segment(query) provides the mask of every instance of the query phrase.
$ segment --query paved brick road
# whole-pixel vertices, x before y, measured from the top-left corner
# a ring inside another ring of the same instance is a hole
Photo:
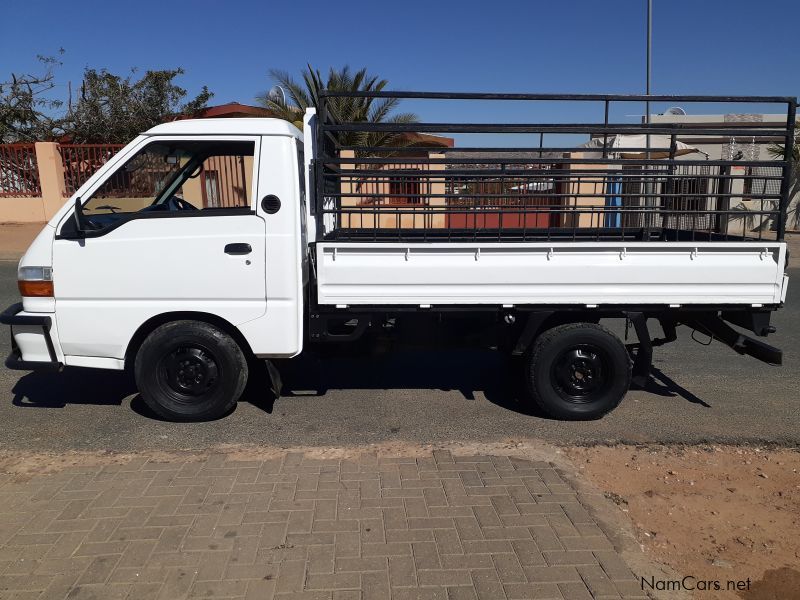
[[[378,459],[375,454],[362,454],[358,460],[314,459],[290,452],[271,460],[232,461],[225,453],[159,462],[140,457],[124,464],[70,468],[20,481],[20,476],[0,475],[0,598],[88,598],[175,599],[187,597],[269,599],[406,599],[627,598],[643,597],[628,568],[580,502],[576,492],[549,463],[497,456],[452,456],[448,451],[435,451],[427,457]]]

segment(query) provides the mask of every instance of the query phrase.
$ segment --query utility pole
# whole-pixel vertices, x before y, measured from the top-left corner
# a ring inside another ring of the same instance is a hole
[[[651,157],[651,142],[649,130],[650,120],[650,105],[649,96],[651,93],[651,59],[652,37],[652,0],[647,0],[646,49],[646,94],[648,98],[646,101],[645,123],[648,129],[646,136],[646,157],[649,161]],[[646,180],[645,191],[646,196],[645,201],[645,206],[654,206],[655,202],[652,196],[653,190],[652,180],[649,176]],[[652,168],[649,163],[644,169],[649,170]],[[647,229],[649,229],[650,219],[647,219]]]
[[[647,8],[646,43],[646,94],[648,97],[651,93],[651,67],[652,35],[652,0],[647,0]],[[645,122],[648,127],[650,124],[650,104],[649,99],[646,102]],[[646,138],[647,146],[647,158],[650,159],[650,138],[649,131]]]
[[[652,0],[647,0],[647,23],[646,46],[646,94],[651,95],[651,60],[652,38]],[[649,125],[650,119],[649,101],[647,102],[646,121]]]

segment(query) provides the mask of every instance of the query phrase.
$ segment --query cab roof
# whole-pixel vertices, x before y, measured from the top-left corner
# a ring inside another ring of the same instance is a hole
[[[273,118],[203,118],[201,119],[186,119],[160,124],[146,131],[143,135],[197,135],[201,134],[222,135],[264,135],[291,136],[302,140],[302,133],[293,125],[285,120]]]

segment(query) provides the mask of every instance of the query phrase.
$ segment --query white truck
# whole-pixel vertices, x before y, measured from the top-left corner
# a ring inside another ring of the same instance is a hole
[[[685,325],[757,359],[780,364],[781,351],[741,332],[742,328],[762,337],[774,331],[769,316],[786,300],[788,255],[784,238],[791,160],[756,161],[753,157],[704,157],[681,139],[703,137],[722,146],[735,136],[757,147],[780,143],[792,148],[796,103],[793,98],[326,92],[305,116],[303,132],[285,121],[266,118],[180,120],[159,125],[137,137],[87,180],[41,231],[19,263],[20,302],[3,311],[0,322],[11,326],[12,348],[6,367],[31,370],[73,367],[133,370],[141,398],[161,417],[178,420],[207,420],[229,412],[241,394],[255,359],[294,358],[310,345],[350,342],[374,332],[447,331],[517,357],[527,397],[548,415],[563,419],[596,419],[617,406],[633,382],[645,383],[654,346],[676,339],[676,326]],[[540,107],[603,107],[603,118],[587,123],[536,122],[452,123],[349,122],[338,114],[344,101],[364,103],[371,111],[393,97],[421,103],[493,102],[495,115],[517,115],[521,104],[537,115]],[[728,103],[785,106],[786,123],[753,122],[697,126],[609,122],[618,106],[622,115],[646,101],[654,105]],[[600,322],[618,318],[633,326],[638,342],[627,346]],[[654,339],[647,324],[658,321],[664,337]],[[270,368],[274,388],[280,388],[276,369]],[[493,142],[469,146],[474,138]]]

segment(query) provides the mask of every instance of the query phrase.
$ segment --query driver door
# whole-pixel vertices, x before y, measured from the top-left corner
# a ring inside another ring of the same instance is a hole
[[[84,234],[79,233],[73,215],[62,220],[53,247],[54,285],[58,333],[67,364],[88,364],[76,357],[93,357],[122,360],[133,334],[145,322],[164,313],[208,313],[238,325],[266,314],[265,221],[255,212],[256,178],[260,141],[258,137],[236,136],[191,137],[152,138],[120,167],[92,186],[82,201]]]

